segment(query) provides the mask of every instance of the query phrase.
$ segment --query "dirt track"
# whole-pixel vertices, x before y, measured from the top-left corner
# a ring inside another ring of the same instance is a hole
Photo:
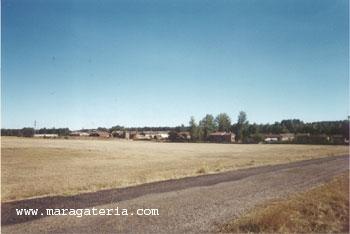
[[[101,233],[126,232],[212,232],[217,224],[225,223],[241,213],[246,212],[256,205],[267,199],[282,197],[315,186],[328,180],[336,175],[349,170],[349,155],[316,159],[280,165],[253,168],[217,174],[151,183],[133,187],[109,190],[68,197],[49,197],[2,204],[2,233]],[[73,216],[54,216],[50,217],[40,216],[25,217],[15,215],[15,208],[38,208],[40,212],[47,208],[89,208],[94,207],[98,209],[125,208],[129,210],[129,216],[84,216],[80,218]],[[138,208],[151,208],[159,210],[159,216],[131,216]]]

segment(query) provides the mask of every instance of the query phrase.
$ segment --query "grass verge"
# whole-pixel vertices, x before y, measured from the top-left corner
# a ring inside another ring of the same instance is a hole
[[[349,172],[336,177],[329,182],[312,189],[290,197],[286,200],[267,203],[258,208],[250,214],[238,218],[232,222],[220,227],[218,231],[224,233],[349,233]]]

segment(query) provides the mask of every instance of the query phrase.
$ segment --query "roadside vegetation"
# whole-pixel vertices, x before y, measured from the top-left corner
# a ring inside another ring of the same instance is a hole
[[[293,196],[284,201],[274,202],[269,204],[265,204],[256,210],[246,216],[240,217],[224,226],[219,229],[219,232],[226,233],[349,233],[349,172],[336,177],[331,181],[320,186]]]

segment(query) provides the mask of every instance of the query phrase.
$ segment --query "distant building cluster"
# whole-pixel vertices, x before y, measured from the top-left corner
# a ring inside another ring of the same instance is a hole
[[[191,136],[190,132],[182,132],[160,131],[114,131],[110,133],[105,131],[93,130],[95,131],[74,131],[69,134],[69,137],[88,137],[111,138],[117,138],[131,140],[170,140],[170,134],[176,134],[176,138],[180,141],[191,141]],[[316,144],[339,143],[348,143],[348,140],[342,135],[331,135],[329,136],[324,134],[320,135],[312,135],[309,133],[303,133],[295,134],[291,133],[277,134],[273,134],[263,134],[262,139],[258,142],[273,143],[284,142],[286,143],[291,142],[303,144],[316,143]],[[231,132],[214,132],[209,135],[209,141],[216,143],[232,143],[236,142],[236,135]],[[34,137],[39,138],[54,138],[58,137],[58,134],[34,134]]]
[[[69,136],[74,137],[91,137],[112,138],[121,138],[126,139],[143,140],[160,139],[158,140],[164,139],[168,139],[169,135],[170,134],[166,131],[145,131],[141,132],[135,131],[114,131],[110,133],[109,132],[99,131],[91,131],[87,132],[81,131],[74,131],[69,134]]]
[[[170,131],[144,131],[140,132],[136,131],[114,131],[110,133],[101,131],[92,131],[88,132],[78,131],[74,131],[69,134],[69,136],[74,137],[93,137],[116,138],[126,139],[141,140],[165,140],[169,139]],[[210,142],[216,142],[220,143],[224,142],[228,143],[235,142],[235,134],[230,132],[215,132],[210,135]],[[178,132],[177,135],[180,140],[186,141],[191,140],[191,136],[190,132]]]

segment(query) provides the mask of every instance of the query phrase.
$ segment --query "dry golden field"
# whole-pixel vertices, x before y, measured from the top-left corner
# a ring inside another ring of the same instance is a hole
[[[169,143],[141,142],[111,139],[43,139],[8,137],[1,137],[1,152],[2,166],[1,170],[2,202],[47,195],[69,195],[119,187],[123,187],[162,180],[178,178],[197,175],[201,173],[215,173],[243,168],[284,163],[312,158],[348,154],[348,146],[293,145],[277,145],[257,144],[253,145],[233,144],[185,143]]]

